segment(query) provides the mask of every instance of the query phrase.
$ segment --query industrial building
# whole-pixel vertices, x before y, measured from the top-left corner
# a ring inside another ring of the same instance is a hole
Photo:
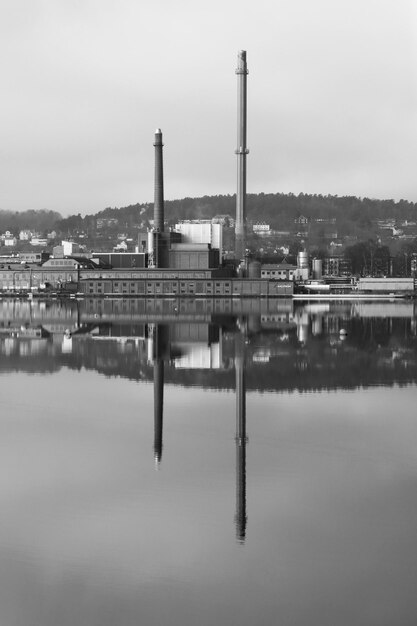
[[[156,129],[154,137],[154,211],[151,230],[139,233],[136,252],[97,252],[86,255],[75,242],[64,241],[53,249],[53,254],[49,259],[42,253],[37,253],[6,256],[0,266],[0,292],[6,294],[46,292],[55,293],[70,293],[91,297],[140,297],[247,298],[291,297],[296,283],[308,283],[311,273],[315,282],[305,286],[311,291],[330,290],[322,276],[350,275],[350,269],[344,257],[328,257],[323,260],[314,259],[310,270],[308,252],[303,250],[298,253],[296,266],[286,263],[261,265],[259,261],[249,259],[246,252],[246,159],[248,154],[247,141],[247,67],[245,51],[239,51],[236,71],[238,91],[237,158],[237,179],[234,264],[223,264],[223,224],[225,216],[218,216],[217,220],[196,221],[192,220],[177,223],[172,231],[165,227],[163,153],[163,138],[161,128]],[[386,293],[397,292],[404,296],[414,294],[414,279],[385,279],[360,279],[357,286],[352,283],[337,285],[337,289],[356,291],[364,293]]]

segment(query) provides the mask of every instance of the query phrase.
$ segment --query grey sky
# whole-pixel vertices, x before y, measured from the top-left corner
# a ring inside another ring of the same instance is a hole
[[[415,168],[417,152],[417,3],[413,0],[260,0],[256,1],[139,0],[0,0],[0,45],[2,86],[0,104],[0,209],[48,208],[67,214],[96,212],[106,207],[153,200],[153,134],[156,127],[162,127],[165,146],[165,195],[167,199],[235,192],[236,102],[236,61],[238,49],[247,49],[249,73],[248,82],[248,192],[303,192],[417,200]]]

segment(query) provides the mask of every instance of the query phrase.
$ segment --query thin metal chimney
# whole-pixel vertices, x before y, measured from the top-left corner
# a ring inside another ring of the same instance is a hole
[[[163,152],[162,131],[158,128],[155,132],[155,140],[154,144],[155,150],[155,165],[154,188],[154,230],[157,232],[164,232],[164,197],[163,164]]]
[[[237,148],[235,152],[237,156],[237,185],[236,208],[235,243],[235,255],[238,260],[242,260],[245,255],[246,246],[245,237],[246,205],[246,157],[249,151],[247,148],[247,76],[248,72],[246,60],[246,51],[239,51],[238,56],[238,65],[236,71],[238,78],[238,112],[237,135]]]

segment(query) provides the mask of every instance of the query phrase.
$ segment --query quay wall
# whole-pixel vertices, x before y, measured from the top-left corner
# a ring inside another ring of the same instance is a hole
[[[392,292],[394,293],[413,294],[415,287],[413,278],[376,278],[369,277],[365,278],[360,278],[357,283],[357,290],[362,293],[388,293]]]

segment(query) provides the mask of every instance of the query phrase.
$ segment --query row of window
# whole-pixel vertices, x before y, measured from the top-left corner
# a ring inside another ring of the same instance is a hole
[[[162,282],[156,281],[136,281],[132,282],[124,281],[83,281],[81,284],[84,292],[101,294],[110,293],[144,293],[145,289],[148,294],[161,293],[176,293],[187,294],[200,293],[231,294],[231,282],[215,282],[211,281],[203,282],[173,281],[166,281]]]
[[[180,295],[237,296],[243,295],[254,296],[281,295],[292,295],[292,283],[281,284],[265,281],[254,280],[254,281],[183,281],[166,281],[162,282],[156,281],[81,281],[81,291],[87,294],[104,295],[108,294],[127,295],[147,295],[151,296],[160,295]]]

